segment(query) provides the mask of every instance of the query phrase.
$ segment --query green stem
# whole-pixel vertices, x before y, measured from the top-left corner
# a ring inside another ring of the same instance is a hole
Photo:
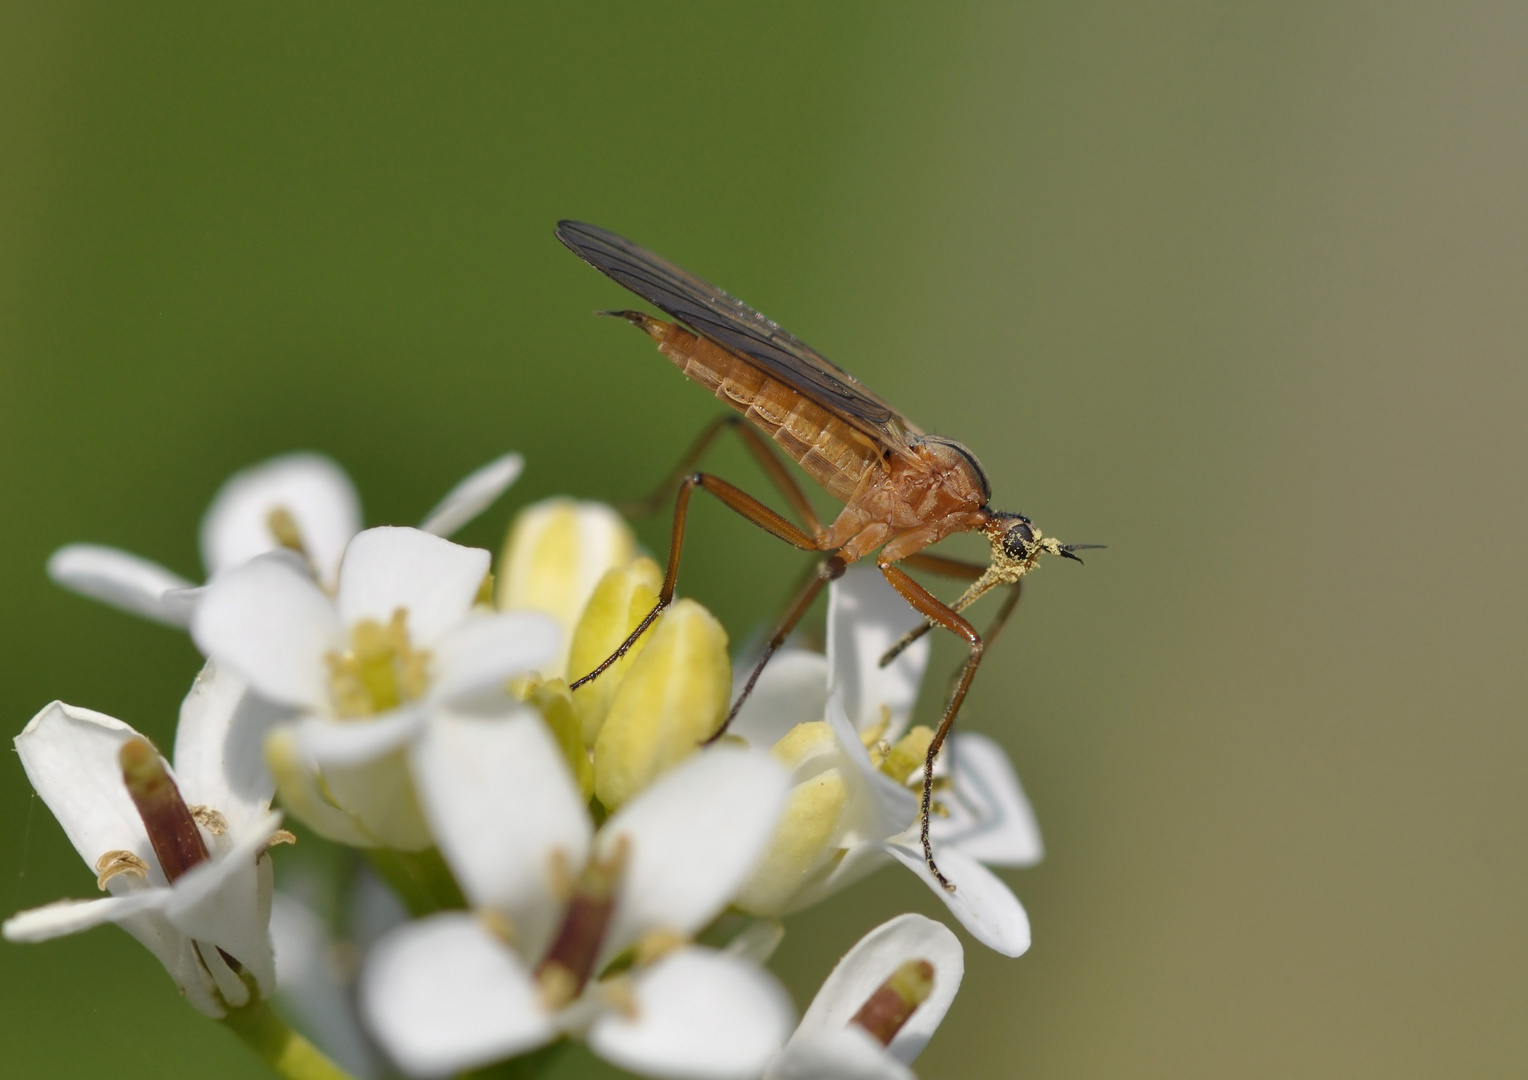
[[[395,891],[413,916],[417,918],[443,910],[459,910],[467,907],[464,897],[449,868],[436,848],[432,847],[420,852],[402,852],[384,848],[366,849],[365,855],[372,867]]]
[[[263,1001],[255,1001],[231,1012],[220,1021],[232,1031],[258,1056],[280,1076],[292,1080],[353,1080],[350,1074],[341,1069],[303,1037],[294,1031]]]

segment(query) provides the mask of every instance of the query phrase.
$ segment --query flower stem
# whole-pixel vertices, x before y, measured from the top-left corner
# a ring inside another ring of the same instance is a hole
[[[365,853],[370,865],[394,890],[413,916],[417,918],[440,911],[464,909],[467,905],[459,886],[438,850],[433,847],[420,852],[403,852],[382,848],[367,849]]]
[[[231,1030],[276,1073],[287,1080],[354,1080],[349,1074],[340,1068],[308,1041],[289,1027],[264,1001],[255,1001],[231,1012],[220,1021]]]

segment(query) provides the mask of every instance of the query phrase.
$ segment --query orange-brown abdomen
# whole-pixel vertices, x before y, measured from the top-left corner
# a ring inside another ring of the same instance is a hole
[[[633,318],[633,312],[625,315],[644,330],[685,374],[707,388],[771,437],[834,497],[847,503],[871,468],[880,462],[880,453],[872,441],[831,412],[726,349],[675,324],[642,315]]]

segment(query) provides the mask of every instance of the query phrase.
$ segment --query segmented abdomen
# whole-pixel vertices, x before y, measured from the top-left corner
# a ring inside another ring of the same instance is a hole
[[[649,329],[662,351],[689,377],[700,383],[774,439],[791,458],[797,462],[834,497],[847,503],[868,470],[880,460],[880,452],[871,440],[825,408],[723,348],[676,325],[651,320],[664,328],[660,336]]]

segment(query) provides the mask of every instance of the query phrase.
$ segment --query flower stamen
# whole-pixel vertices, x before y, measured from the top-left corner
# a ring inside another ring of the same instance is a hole
[[[423,697],[428,684],[429,651],[414,649],[408,635],[406,609],[397,608],[386,625],[370,617],[359,620],[351,629],[351,648],[343,653],[331,652],[325,657],[331,671],[331,692],[337,713],[342,717],[355,718],[374,716]]]
[[[293,551],[308,560],[309,556],[302,538],[301,531],[293,514],[285,506],[279,506],[269,511],[266,521],[267,527],[273,539],[280,547]]]
[[[108,882],[113,878],[121,874],[133,874],[142,879],[147,879],[148,867],[144,860],[133,852],[122,850],[113,850],[105,853],[96,861],[95,868],[98,872],[97,881],[98,888],[104,891]]]
[[[157,858],[168,881],[172,883],[188,870],[208,859],[209,855],[192,813],[183,800],[160,755],[145,738],[136,737],[124,742],[117,754],[126,788],[143,822]]]
[[[194,820],[214,836],[222,836],[228,831],[228,825],[226,818],[219,812],[209,807],[202,805],[188,807]]]

